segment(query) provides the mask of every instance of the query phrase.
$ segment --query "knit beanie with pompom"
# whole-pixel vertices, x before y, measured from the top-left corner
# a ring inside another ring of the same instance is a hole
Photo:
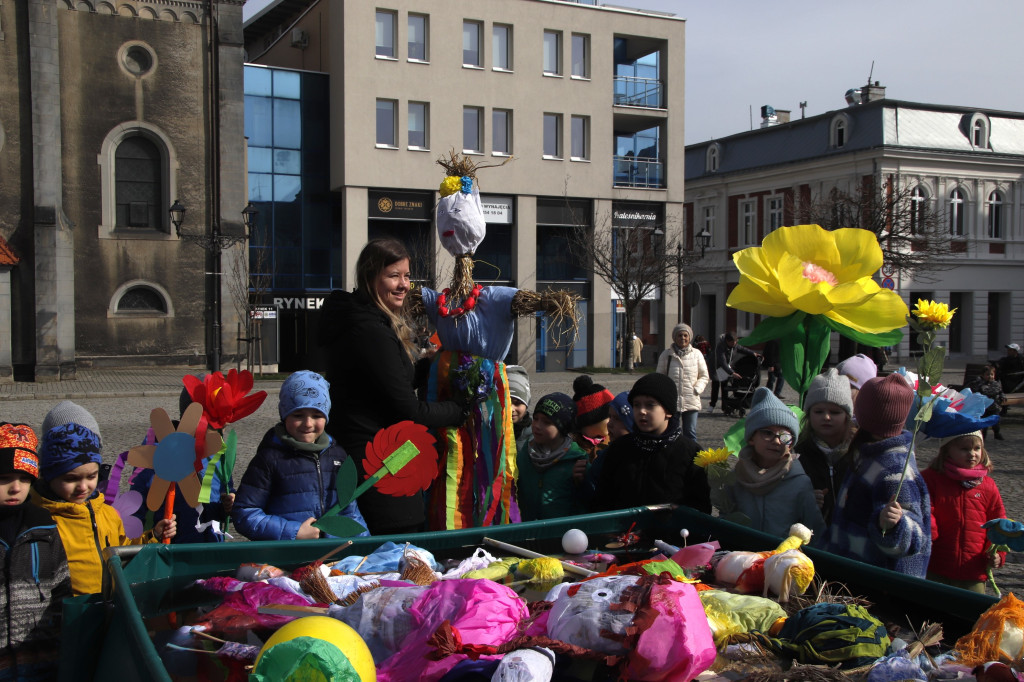
[[[589,375],[580,375],[573,382],[574,393],[573,398],[576,408],[576,424],[579,429],[601,422],[609,417],[609,407],[614,398],[613,394],[600,384],[595,384]]]

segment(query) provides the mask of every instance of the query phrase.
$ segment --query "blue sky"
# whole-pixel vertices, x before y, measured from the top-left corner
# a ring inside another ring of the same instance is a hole
[[[793,119],[800,116],[799,102],[807,101],[806,115],[810,116],[845,107],[844,92],[867,83],[869,74],[887,88],[886,97],[907,101],[1024,112],[1024,38],[1024,2],[1017,0],[861,0],[850,2],[792,0],[615,0],[612,4],[670,12],[687,20],[686,79],[686,144],[739,133],[759,124],[762,104],[792,110]],[[249,0],[243,8],[247,18],[269,0]]]

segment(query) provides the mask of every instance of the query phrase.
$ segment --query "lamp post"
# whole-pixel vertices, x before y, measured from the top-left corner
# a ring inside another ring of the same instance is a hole
[[[703,259],[705,255],[705,250],[710,246],[712,237],[711,233],[708,230],[705,226],[704,229],[697,236],[699,240],[701,249],[701,258]]]
[[[220,232],[219,219],[213,220],[209,234],[193,234],[182,231],[182,226],[187,209],[177,198],[169,209],[170,218],[179,239],[201,247],[213,258],[213,271],[205,274],[212,275],[212,314],[206,316],[212,330],[212,345],[210,363],[210,370],[215,372],[220,371],[221,358],[221,254],[224,249],[246,241],[258,211],[250,202],[242,211],[244,235],[226,235]]]

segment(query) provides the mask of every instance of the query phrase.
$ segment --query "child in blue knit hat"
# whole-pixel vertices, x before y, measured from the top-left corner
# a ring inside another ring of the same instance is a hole
[[[121,518],[112,506],[104,503],[104,495],[96,490],[102,461],[100,436],[90,428],[97,422],[84,408],[66,401],[52,409],[44,421],[45,430],[38,450],[39,476],[32,490],[32,502],[49,511],[56,524],[66,551],[73,593],[78,595],[102,592],[109,577],[103,566],[102,551],[107,547],[144,544],[175,536],[176,532],[175,516],[160,521],[138,539],[127,539]]]
[[[339,468],[349,455],[325,430],[331,410],[329,383],[317,373],[304,370],[292,374],[282,385],[279,398],[280,421],[266,433],[241,480],[232,511],[232,517],[237,529],[250,540],[272,540],[315,539],[321,537],[321,531],[311,524],[337,503],[336,479]],[[341,513],[366,527],[365,522],[354,500]]]
[[[785,538],[793,524],[800,523],[807,527],[817,536],[822,535],[825,529],[824,522],[816,502],[811,481],[790,449],[799,434],[799,425],[795,414],[765,386],[755,391],[745,424],[745,437],[747,445],[740,450],[735,470],[735,482],[728,490],[737,511],[749,518],[752,528]]]

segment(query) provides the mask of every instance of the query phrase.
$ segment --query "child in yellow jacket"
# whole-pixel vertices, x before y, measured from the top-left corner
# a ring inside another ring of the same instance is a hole
[[[83,408],[65,400],[50,411],[43,425],[44,432],[39,451],[40,474],[32,492],[32,501],[50,512],[56,524],[67,555],[73,593],[77,595],[102,592],[107,575],[103,568],[102,552],[107,547],[150,543],[175,536],[176,530],[174,517],[162,520],[140,538],[132,539],[126,537],[122,521],[116,510],[104,502],[104,496],[96,491],[101,461],[101,443],[95,419]]]

